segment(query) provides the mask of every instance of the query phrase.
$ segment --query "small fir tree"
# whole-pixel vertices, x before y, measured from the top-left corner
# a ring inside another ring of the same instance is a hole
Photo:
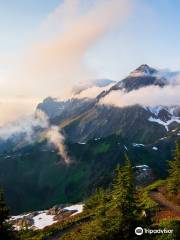
[[[178,141],[176,143],[176,147],[175,151],[174,158],[173,160],[169,161],[169,173],[168,184],[168,188],[169,192],[173,193],[174,194],[179,194],[180,192],[180,139],[178,139]]]
[[[8,220],[9,214],[9,210],[7,206],[6,205],[4,197],[4,194],[1,188],[0,190],[0,233],[4,231],[6,223],[7,218]]]

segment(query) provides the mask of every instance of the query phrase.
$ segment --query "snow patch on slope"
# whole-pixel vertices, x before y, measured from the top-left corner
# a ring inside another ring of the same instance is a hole
[[[148,120],[151,122],[155,122],[165,127],[166,130],[169,131],[169,125],[174,122],[180,123],[180,117],[171,116],[173,117],[169,120],[167,121],[166,122],[161,120],[162,119],[156,118],[155,118],[151,116]]]
[[[148,110],[156,116],[158,116],[159,112],[164,108],[162,106],[158,106],[152,107],[151,106],[147,107]]]
[[[134,143],[133,144],[132,143],[133,147],[144,147],[144,144]]]
[[[161,111],[163,110],[167,112],[171,115],[174,115],[174,117],[177,110],[178,112],[179,106],[165,106],[159,105],[157,106],[144,106],[144,109],[148,110],[153,114],[156,116],[158,116]]]
[[[85,205],[81,204],[75,204],[77,205],[73,205],[65,208],[63,209],[71,211],[74,210],[78,211],[74,213],[70,216],[73,216],[82,212],[83,210],[83,206]]]
[[[58,222],[54,220],[54,215],[49,215],[48,216],[47,211],[43,211],[45,212],[40,212],[40,214],[39,214],[33,218],[34,222],[33,226],[38,229],[42,229],[46,227],[47,226],[51,225],[56,222]]]
[[[43,210],[45,211],[41,211],[37,212],[37,215],[31,218],[32,217],[30,217],[31,213],[23,214],[15,216],[13,216],[8,220],[12,221],[19,220],[23,219],[27,217],[28,219],[28,217],[32,219],[33,221],[33,222],[32,226],[29,226],[29,229],[42,229],[55,223],[59,221],[55,220],[56,215],[49,214],[49,211],[47,210]],[[62,209],[70,211],[77,211],[70,215],[73,216],[82,212],[83,210],[84,205],[82,204],[74,204],[76,205],[72,205],[64,208]],[[21,227],[16,224],[14,224],[13,227],[18,231],[22,229]]]

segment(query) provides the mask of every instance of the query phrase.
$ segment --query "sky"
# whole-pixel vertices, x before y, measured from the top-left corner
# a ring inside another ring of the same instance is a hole
[[[132,70],[144,63],[159,68],[169,68],[173,70],[180,70],[180,46],[179,42],[180,34],[180,30],[179,26],[180,20],[180,16],[179,12],[180,6],[180,1],[176,0],[139,0],[133,1],[134,5],[133,4],[134,9],[125,24],[117,31],[112,33],[104,40],[103,45],[101,42],[93,55],[95,65],[99,70],[101,74],[105,73],[105,75],[117,80],[126,75]]]
[[[107,0],[37,0],[26,1],[22,0],[0,0],[0,105],[5,114],[0,117],[0,124],[10,120],[23,114],[32,111],[38,102],[48,95],[56,95],[62,91],[63,92],[76,81],[81,81],[88,78],[109,78],[115,80],[120,80],[130,72],[140,65],[145,63],[158,68],[168,68],[174,70],[180,70],[180,30],[179,26],[180,20],[180,1],[176,0]],[[63,75],[59,78],[59,71]]]

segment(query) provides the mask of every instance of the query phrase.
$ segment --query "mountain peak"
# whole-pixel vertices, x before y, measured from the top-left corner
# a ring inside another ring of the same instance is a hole
[[[152,85],[156,85],[162,87],[168,84],[168,82],[166,78],[161,76],[159,71],[151,67],[146,64],[142,64],[136,69],[130,73],[127,77],[120,81],[112,87],[111,87],[110,91],[115,90],[122,90],[128,92],[135,90]]]
[[[158,72],[157,71],[157,70],[151,67],[146,64],[143,64],[141,65],[136,69],[130,73],[130,77],[137,77],[150,76]]]

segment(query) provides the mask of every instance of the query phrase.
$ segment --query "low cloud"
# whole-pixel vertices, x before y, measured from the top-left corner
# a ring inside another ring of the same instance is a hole
[[[39,110],[37,110],[35,114],[21,118],[11,123],[6,124],[2,127],[0,127],[0,139],[5,141],[9,139],[10,138],[20,135],[22,135],[24,136],[24,140],[28,142],[28,143],[32,143],[35,139],[34,138],[36,134],[36,127],[44,129],[48,128],[49,124],[47,116],[41,111]]]
[[[69,157],[67,153],[66,146],[64,142],[65,138],[61,132],[61,129],[57,126],[50,126],[49,119],[47,115],[42,111],[40,110],[36,110],[35,114],[31,115],[21,118],[11,123],[6,124],[2,127],[0,127],[0,140],[2,141],[6,141],[9,139],[13,140],[14,139],[18,138],[22,139],[24,144],[34,143],[40,139],[46,138],[58,151],[59,156],[61,156],[66,164],[70,164],[72,162]],[[40,129],[41,127],[41,131],[37,135],[37,129]]]
[[[38,102],[42,101],[42,99],[38,98],[33,98],[19,97],[15,97],[11,98],[5,97],[3,98],[1,95],[0,102],[0,108],[1,112],[0,117],[0,127],[9,122],[20,121],[22,121],[19,119],[27,119],[25,118],[30,116],[28,115],[34,115],[32,114],[35,110]]]
[[[138,104],[145,106],[154,106],[161,105],[166,106],[179,105],[180,107],[180,85],[172,86],[173,85],[169,85],[167,86],[162,88],[157,86],[152,86],[146,87],[126,93],[124,91],[120,91],[120,90],[110,92],[109,94],[102,99],[101,98],[100,104],[104,104],[111,105],[118,107],[123,107]]]
[[[160,78],[164,78],[169,82],[167,83],[173,86],[178,85],[180,85],[180,72],[178,71],[172,71],[168,69],[159,69],[157,73],[156,72],[155,76]]]
[[[105,91],[107,90],[115,84],[113,83],[111,84],[110,84],[104,87],[99,87],[93,86],[89,87],[86,89],[80,92],[80,93],[73,96],[75,98],[95,98],[101,93],[103,92],[101,91]]]
[[[46,136],[50,143],[52,143],[58,151],[58,154],[63,158],[65,163],[68,164],[70,164],[72,161],[68,155],[66,147],[64,141],[65,141],[65,137],[63,135],[60,131],[59,127],[57,126],[51,126],[48,130],[46,134]]]

